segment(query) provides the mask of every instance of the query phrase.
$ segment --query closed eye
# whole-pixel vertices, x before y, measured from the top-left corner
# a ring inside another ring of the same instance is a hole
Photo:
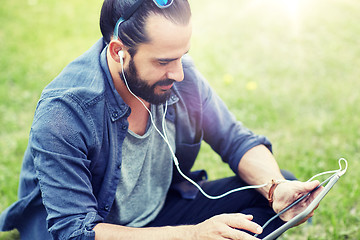
[[[170,63],[178,60],[182,58],[184,56],[179,57],[181,58],[160,58],[156,59],[159,65],[164,66],[168,65]],[[190,51],[187,51],[184,55],[188,53]]]
[[[159,65],[164,66],[168,65],[171,61],[158,61]]]

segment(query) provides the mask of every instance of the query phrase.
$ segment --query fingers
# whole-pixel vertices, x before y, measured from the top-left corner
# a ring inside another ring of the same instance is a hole
[[[316,180],[309,182],[305,182],[303,186],[303,190],[307,192],[308,192],[316,188],[320,183],[318,180]]]
[[[224,223],[228,226],[228,231],[227,231],[222,235],[227,239],[251,240],[258,239],[251,235],[241,230],[244,230],[255,233],[260,234],[262,233],[262,229],[261,226],[256,223],[252,221],[253,217],[252,215],[246,215],[242,214],[238,213],[240,214],[229,214],[221,215],[224,217],[225,221]]]
[[[261,226],[256,223],[252,221],[253,217],[252,215],[246,215],[238,213],[239,214],[227,214],[223,216],[226,217],[225,224],[229,226],[230,227],[237,229],[246,230],[255,233],[259,234],[263,231],[262,230]]]
[[[235,229],[231,229],[228,233],[228,235],[226,235],[222,236],[226,239],[239,240],[255,240],[259,239],[245,232]]]
[[[281,203],[283,208],[283,206],[287,206],[289,205],[297,199],[298,199],[302,196],[310,192],[319,186],[320,182],[316,180],[315,181],[309,182],[294,182],[293,188],[292,193],[293,191],[293,195],[288,193],[292,191],[289,188],[287,192],[283,191],[283,194],[288,195],[287,199]],[[310,194],[288,211],[279,217],[284,221],[288,221],[306,209],[306,208],[316,197],[323,189],[322,185],[315,191]],[[304,218],[299,224],[303,223],[304,222],[309,218],[313,216],[314,212],[313,210],[309,215]]]
[[[222,239],[245,240],[253,240],[258,239],[253,236],[241,230],[244,230],[258,234],[262,233],[262,229],[257,223],[250,221],[254,218],[250,215],[245,215],[240,213],[238,214],[224,214],[218,215],[209,219],[204,222],[197,225],[197,239],[202,239],[206,240],[213,239]]]

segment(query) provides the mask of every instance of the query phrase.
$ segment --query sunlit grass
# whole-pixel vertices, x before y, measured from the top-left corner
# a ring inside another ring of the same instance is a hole
[[[267,135],[273,143],[274,153],[281,167],[293,171],[300,180],[306,180],[317,173],[338,168],[337,161],[341,156],[349,160],[349,171],[324,200],[316,214],[312,226],[303,226],[290,230],[283,239],[359,239],[359,178],[356,173],[359,168],[360,144],[360,122],[359,109],[360,97],[357,90],[359,86],[360,45],[358,17],[360,13],[360,4],[355,1],[308,1],[256,0],[254,1],[229,1],[220,8],[218,2],[200,1],[199,5],[195,5],[194,15],[196,21],[193,45],[191,52],[198,66],[237,117],[257,133]],[[195,168],[207,168],[211,178],[217,178],[230,173],[227,166],[212,168],[221,160],[211,153],[206,145]]]
[[[360,52],[360,3],[355,0],[231,0],[224,1],[190,0],[193,10],[194,32],[190,53],[199,69],[226,103],[238,119],[257,133],[265,135],[273,142],[274,153],[281,167],[293,171],[300,180],[306,180],[317,173],[338,168],[337,159],[344,156],[349,162],[349,171],[322,202],[314,218],[312,227],[304,225],[287,232],[286,239],[360,239],[359,187],[360,127],[359,100]],[[56,76],[65,65],[90,47],[100,36],[98,21],[101,2],[91,3],[81,0],[75,1],[30,0],[26,1],[4,1],[0,10],[0,189],[0,212],[16,200],[18,177],[35,106],[42,88]],[[232,174],[227,165],[221,163],[221,159],[205,144],[195,168],[206,168],[211,179]],[[16,235],[0,233],[0,239],[14,239]]]

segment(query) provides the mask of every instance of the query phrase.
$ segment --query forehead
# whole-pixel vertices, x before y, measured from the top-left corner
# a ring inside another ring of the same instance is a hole
[[[145,30],[150,41],[147,43],[139,44],[137,53],[140,54],[142,53],[148,56],[153,56],[159,58],[180,57],[189,50],[192,31],[191,21],[187,24],[178,24],[171,21],[162,16],[153,14],[148,17],[146,25]]]

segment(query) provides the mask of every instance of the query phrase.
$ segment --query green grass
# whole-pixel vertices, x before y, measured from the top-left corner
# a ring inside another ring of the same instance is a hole
[[[312,226],[303,225],[287,232],[283,239],[360,239],[359,188],[360,124],[359,96],[360,82],[360,26],[359,22],[360,2],[352,0],[237,0],[218,1],[192,0],[194,29],[191,53],[199,69],[203,73],[237,118],[256,133],[266,135],[273,142],[274,154],[281,168],[292,170],[300,180],[306,180],[316,173],[338,168],[337,160],[344,156],[349,162],[349,171],[323,201],[317,211]],[[36,103],[43,87],[53,79],[66,64],[86,50],[100,37],[98,22],[101,1],[94,3],[81,0],[75,1],[29,0],[25,1],[4,1],[0,11],[0,212],[16,200],[19,173]],[[195,168],[206,168],[212,179],[231,174],[229,168],[204,144]],[[0,239],[17,239],[17,233],[0,233]],[[298,7],[290,15],[291,9],[286,3],[298,3]]]

